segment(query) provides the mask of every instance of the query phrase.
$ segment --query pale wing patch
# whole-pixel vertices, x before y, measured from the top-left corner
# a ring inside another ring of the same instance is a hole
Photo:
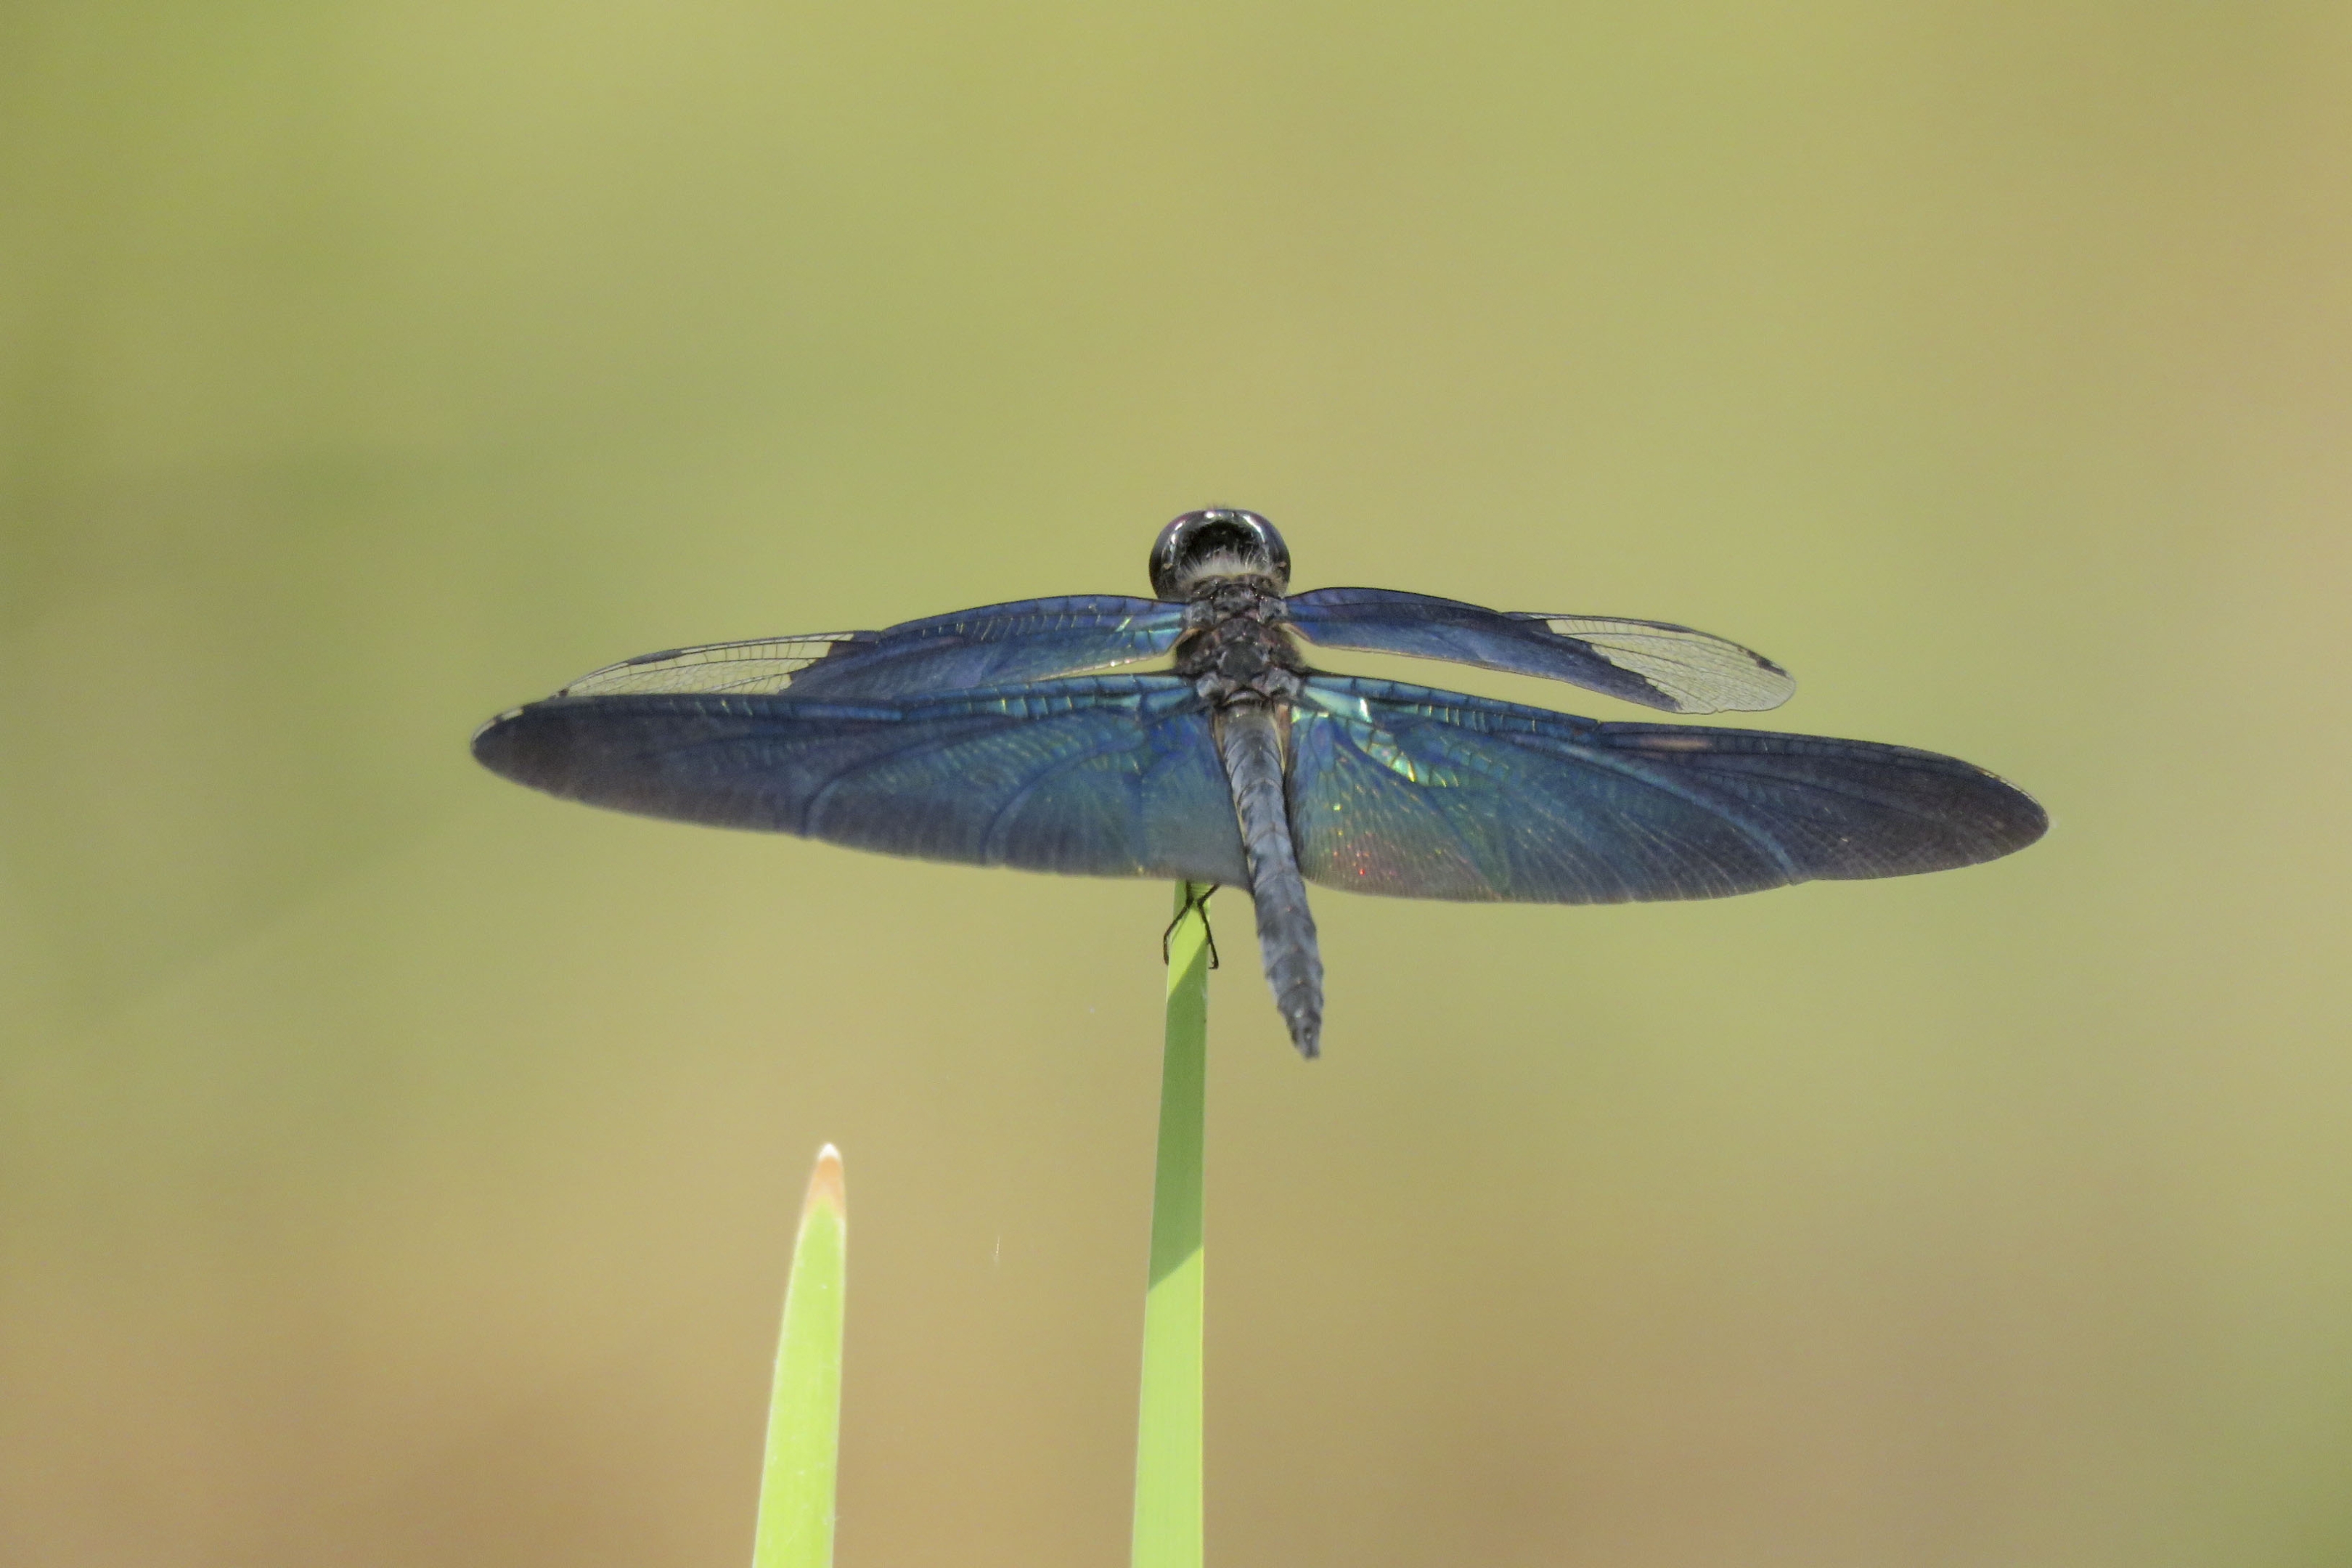
[[[560,696],[667,693],[773,694],[786,689],[798,673],[860,634],[845,632],[721,643],[647,654],[591,672],[562,689]]]
[[[1794,692],[1794,679],[1771,661],[1735,643],[1685,627],[1661,623],[1601,617],[1531,615],[1554,633],[1581,642],[1614,666],[1639,676],[1674,700],[1679,711],[1760,710],[1779,707]]]

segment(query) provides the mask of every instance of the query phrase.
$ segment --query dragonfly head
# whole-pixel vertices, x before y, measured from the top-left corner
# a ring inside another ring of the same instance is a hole
[[[1265,579],[1277,595],[1286,587],[1291,565],[1286,545],[1275,527],[1262,515],[1240,509],[1218,508],[1188,512],[1173,520],[1160,534],[1150,553],[1150,574],[1154,593],[1164,601],[1193,598],[1202,584],[1232,578]]]

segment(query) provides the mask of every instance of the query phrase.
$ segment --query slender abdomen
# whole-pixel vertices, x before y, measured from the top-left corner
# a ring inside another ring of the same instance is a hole
[[[1315,927],[1290,834],[1280,731],[1274,710],[1265,701],[1244,699],[1224,708],[1219,716],[1219,743],[1231,786],[1246,856],[1265,972],[1297,1049],[1309,1059],[1319,1054],[1322,970]]]

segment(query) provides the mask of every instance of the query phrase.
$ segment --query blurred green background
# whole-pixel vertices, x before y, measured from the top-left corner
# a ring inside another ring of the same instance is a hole
[[[1301,585],[1397,585],[1509,607],[1666,617],[1752,643],[1801,678],[1776,725],[1954,752],[2034,789],[2056,819],[2046,843],[1990,868],[1685,906],[1487,909],[1319,895],[1330,985],[1327,1061],[1293,1058],[1229,892],[1210,1059],[1210,1552],[1218,1564],[2335,1564],[2352,1560],[2352,1042],[2346,986],[2352,759],[2352,14],[2333,5],[1517,5],[168,4],[18,2],[0,13],[0,1559],[30,1564],[740,1563],[748,1553],[765,1383],[794,1203],[820,1141],[846,1151],[855,1231],[841,1546],[844,1564],[1104,1564],[1125,1552],[1167,889],[928,866],[588,812],[501,784],[467,757],[473,724],[604,661],[686,641],[857,626],[1045,592],[1139,592],[1155,528],[1215,500],[1263,509],[1288,532]],[[1637,712],[1565,688],[1333,659],[1612,718]]]

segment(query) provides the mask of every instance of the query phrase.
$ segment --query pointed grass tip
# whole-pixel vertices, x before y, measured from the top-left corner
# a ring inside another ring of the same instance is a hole
[[[845,1189],[843,1162],[839,1151],[828,1142],[819,1151],[807,1189],[803,1210],[803,1222],[822,1213],[837,1220],[845,1218]]]

